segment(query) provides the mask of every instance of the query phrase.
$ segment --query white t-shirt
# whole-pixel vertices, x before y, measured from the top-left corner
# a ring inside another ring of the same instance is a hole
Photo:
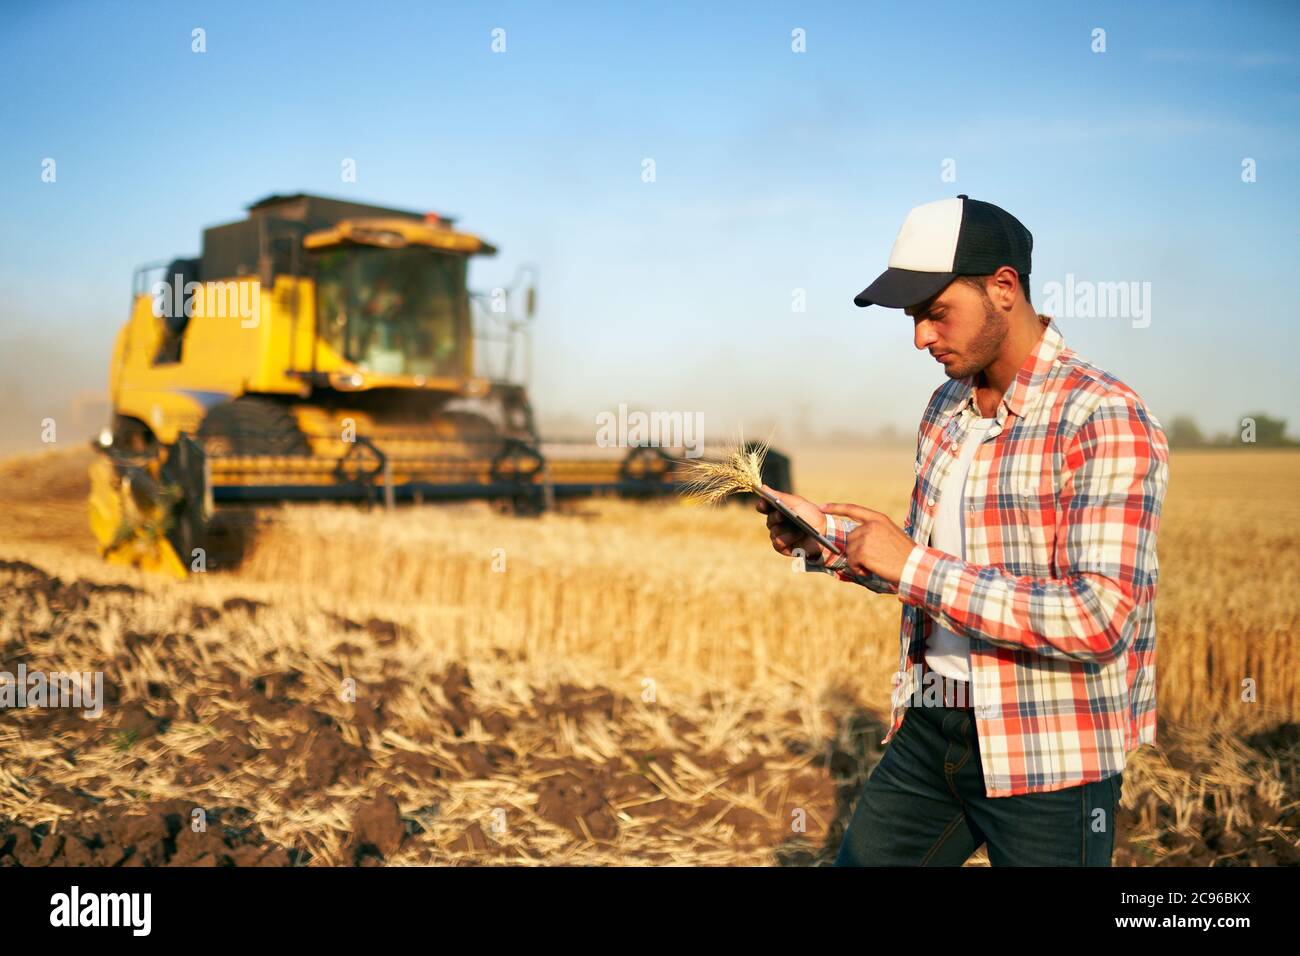
[[[984,438],[987,430],[996,422],[996,418],[978,418],[973,420],[959,453],[958,461],[952,466],[940,485],[939,503],[929,545],[943,552],[965,558],[963,504],[964,486],[975,451]],[[958,680],[970,680],[969,639],[941,626],[932,616],[930,633],[926,645],[926,661],[929,667],[945,677]]]

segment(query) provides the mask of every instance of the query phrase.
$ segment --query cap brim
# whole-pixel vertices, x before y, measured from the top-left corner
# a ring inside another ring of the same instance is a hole
[[[876,305],[891,308],[906,308],[920,303],[936,295],[956,278],[957,273],[939,273],[889,268],[853,299],[855,304],[861,307]]]

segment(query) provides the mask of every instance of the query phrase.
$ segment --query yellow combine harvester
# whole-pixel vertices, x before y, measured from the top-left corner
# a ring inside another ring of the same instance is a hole
[[[676,490],[680,464],[659,447],[575,450],[540,438],[519,367],[528,361],[527,325],[534,312],[535,288],[521,283],[482,296],[468,291],[469,258],[496,250],[443,217],[300,194],[269,197],[250,206],[247,219],[205,230],[202,256],[137,269],[130,318],[116,338],[110,375],[113,421],[96,444],[102,454],[92,467],[91,525],[107,560],[182,575],[206,557],[214,517],[221,508],[274,502],[353,499],[385,502],[482,498],[535,512],[564,497],[606,494],[655,497]],[[789,488],[788,461],[770,453],[768,484]]]

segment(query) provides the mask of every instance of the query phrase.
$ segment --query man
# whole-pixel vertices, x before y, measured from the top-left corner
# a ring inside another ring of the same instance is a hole
[[[915,207],[898,233],[887,268],[854,302],[903,310],[914,322],[914,343],[942,364],[948,380],[933,393],[918,430],[915,486],[903,529],[878,511],[853,504],[818,505],[792,494],[779,497],[838,546],[835,555],[760,500],[776,551],[806,557],[806,566],[902,601],[901,652],[886,752],[866,782],[836,859],[837,865],[959,865],[985,842],[992,865],[1110,865],[1125,755],[1156,737],[1155,656],[1156,535],[1167,482],[1169,448],[1161,425],[1129,387],[1067,349],[1053,320],[1035,313],[1028,294],[1032,237],[1021,223],[999,207],[963,196]]]

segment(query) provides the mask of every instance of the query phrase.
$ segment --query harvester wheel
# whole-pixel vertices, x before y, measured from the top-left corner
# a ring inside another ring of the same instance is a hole
[[[291,412],[281,404],[265,398],[244,396],[216,406],[208,412],[199,427],[198,436],[206,453],[210,455],[267,455],[298,456],[311,454],[310,446]]]

